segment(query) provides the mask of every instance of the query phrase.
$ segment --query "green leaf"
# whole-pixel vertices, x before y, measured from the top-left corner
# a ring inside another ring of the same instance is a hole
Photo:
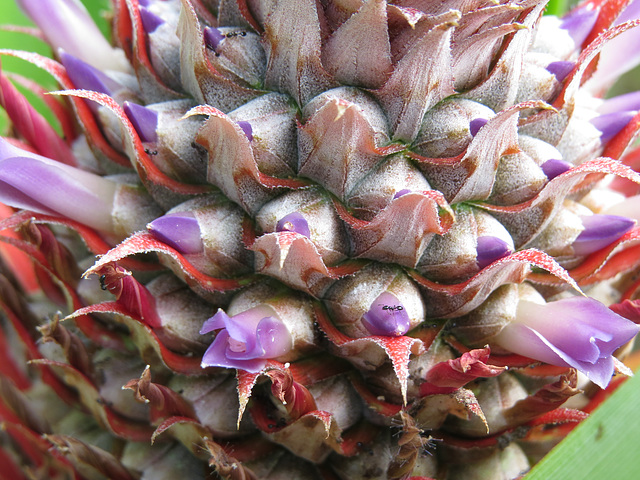
[[[637,405],[640,394],[640,375],[628,380],[586,420],[572,432],[526,475],[525,480],[547,480],[602,479],[629,480],[639,478],[640,466],[640,456],[637,451],[640,444],[640,410]]]

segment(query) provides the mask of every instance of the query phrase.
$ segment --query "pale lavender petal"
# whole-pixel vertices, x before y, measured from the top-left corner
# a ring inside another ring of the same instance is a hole
[[[252,135],[253,130],[251,125],[249,122],[245,121],[238,121],[237,123],[238,125],[243,131],[247,137],[250,142],[253,141],[253,133]]]
[[[110,231],[113,227],[111,215],[116,187],[114,183],[99,176],[20,149],[0,138],[0,201],[16,208],[27,208],[43,213],[61,215],[100,230]]]
[[[276,228],[276,232],[295,232],[310,238],[310,230],[307,222],[303,215],[298,212],[293,212],[281,218],[277,223]]]
[[[23,10],[43,32],[54,51],[61,49],[97,68],[104,70],[128,71],[129,67],[123,52],[112,47],[102,34],[81,2],[77,0],[17,0],[18,4]]]
[[[556,76],[556,79],[560,82],[562,82],[575,66],[575,62],[567,61],[557,61],[549,64],[546,68],[549,72]]]
[[[623,111],[635,111],[640,110],[640,91],[635,91],[607,99],[597,109],[599,113],[604,114],[613,113]]]
[[[506,326],[496,338],[497,343],[509,350],[528,357],[558,366],[570,366],[583,372],[595,383],[604,388],[609,382],[613,369],[612,353],[633,338],[640,329],[638,325],[618,315],[601,303],[589,297],[572,297],[545,304],[540,304],[520,300],[515,320]]]
[[[229,317],[222,309],[219,309],[214,316],[205,321],[202,327],[199,332],[201,334],[205,334],[220,329],[225,328]]]
[[[587,255],[607,246],[615,241],[631,229],[635,225],[635,221],[626,217],[611,215],[594,214],[594,215],[581,217],[581,219],[584,229],[576,239],[572,245],[574,251],[576,255]]]
[[[585,87],[596,93],[601,93],[608,88],[623,74],[640,64],[640,49],[637,48],[640,41],[640,27],[634,27],[606,43],[602,49],[599,57],[597,69],[594,75],[586,82]],[[640,18],[640,2],[633,0],[616,20],[613,25],[619,25],[627,21]]]
[[[144,142],[157,142],[157,135],[158,115],[155,111],[132,102],[124,102],[123,108],[127,116],[133,125],[140,138]]]
[[[220,32],[217,28],[211,27],[205,27],[204,32],[204,39],[206,46],[212,50],[216,50],[219,44],[226,36]]]
[[[165,23],[163,19],[148,9],[143,6],[141,6],[139,10],[143,27],[147,34],[153,33],[158,27]]]
[[[389,336],[399,336],[403,335],[409,330],[411,323],[408,314],[396,296],[386,291],[376,298],[367,312],[362,317],[362,322],[365,327],[372,335]]]
[[[470,121],[469,125],[470,135],[475,136],[478,132],[488,121],[488,119],[482,118],[477,118]]]
[[[288,330],[281,320],[270,316],[262,319],[259,323],[256,332],[257,342],[263,352],[262,356],[265,358],[275,358],[283,355],[289,352],[292,347],[292,341],[291,336]]]
[[[566,30],[572,38],[578,48],[580,47],[592,30],[595,25],[599,12],[597,9],[585,7],[579,9],[575,9],[565,16],[562,20],[560,27]]]
[[[624,128],[635,115],[638,112],[632,111],[625,111],[621,112],[617,112],[601,115],[590,120],[590,121],[601,133],[600,140],[602,144],[606,144],[619,132]]]
[[[191,254],[202,253],[204,249],[202,242],[200,227],[195,217],[190,212],[182,212],[178,213],[165,215],[154,220],[147,225],[147,229],[151,233],[158,239],[164,243],[174,248],[181,253],[186,254]]]
[[[112,97],[113,91],[122,87],[119,84],[97,69],[76,57],[64,51],[59,51],[59,57],[61,62],[65,68],[75,87],[79,89],[84,89],[106,94]]]
[[[481,236],[477,238],[477,255],[476,260],[479,268],[482,269],[499,259],[511,254],[513,251],[510,245],[500,238],[493,236]]]
[[[233,359],[228,357],[227,353],[229,349],[229,335],[226,330],[221,330],[204,354],[201,364],[202,368],[213,366],[213,367],[236,368],[255,373],[259,372],[266,364],[266,359],[259,358],[253,359]]]
[[[544,162],[541,166],[542,171],[547,177],[550,180],[567,171],[572,168],[572,164],[563,160],[559,159],[551,159]]]
[[[395,193],[393,199],[396,199],[402,196],[412,192],[412,190],[408,189],[401,189]]]
[[[502,338],[499,344],[517,353],[553,365],[575,368],[586,375],[590,380],[602,388],[606,388],[613,373],[613,360],[611,356],[600,358],[594,363],[580,361],[575,359],[556,347],[536,331],[524,325],[513,325],[509,324],[500,334]]]

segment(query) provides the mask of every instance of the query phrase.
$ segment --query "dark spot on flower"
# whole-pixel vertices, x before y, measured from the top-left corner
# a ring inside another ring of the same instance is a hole
[[[151,150],[147,148],[145,148],[144,151],[149,155],[150,155],[154,156],[158,154],[158,151],[155,150]]]
[[[107,286],[105,283],[106,279],[106,274],[105,276],[104,274],[99,277],[100,284],[100,288],[104,291],[106,291],[108,287]]]

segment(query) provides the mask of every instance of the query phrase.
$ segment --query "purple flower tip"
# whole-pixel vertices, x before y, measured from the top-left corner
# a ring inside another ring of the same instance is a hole
[[[140,10],[141,19],[143,26],[144,30],[149,34],[154,32],[159,26],[165,23],[163,19],[148,9],[141,5]]]
[[[587,255],[603,248],[609,245],[618,239],[627,232],[635,225],[635,221],[626,217],[610,215],[595,214],[595,215],[581,217],[582,222],[584,229],[576,239],[572,245],[574,251],[576,255]]]
[[[204,32],[204,37],[205,45],[209,48],[215,51],[220,43],[226,36],[220,32],[217,28],[211,27],[205,27]]]
[[[373,335],[388,336],[401,336],[409,331],[411,324],[408,314],[396,296],[386,291],[376,298],[367,312],[362,317],[362,322],[367,330]]]
[[[475,136],[478,132],[488,121],[488,119],[482,118],[477,118],[472,120],[471,120],[469,124],[469,130],[471,135],[475,137]]]
[[[560,159],[551,159],[544,162],[541,166],[543,172],[547,177],[550,180],[564,173],[572,168],[572,165],[570,163]]]
[[[72,81],[76,88],[90,90],[105,94],[112,96],[114,90],[118,89],[118,84],[99,70],[72,55],[60,50],[59,57],[61,62],[65,68],[68,75]]]
[[[396,199],[402,196],[412,192],[412,190],[408,189],[402,189],[395,193],[393,199]]]
[[[253,133],[252,135],[253,130],[251,125],[249,122],[245,121],[238,121],[237,124],[243,131],[247,137],[250,142],[253,141]]]
[[[124,102],[123,108],[127,116],[133,125],[140,138],[144,142],[148,142],[155,143],[157,140],[157,134],[158,114],[154,111],[150,109],[132,102]]]
[[[635,91],[607,99],[598,108],[598,112],[601,114],[616,113],[614,112],[640,110],[640,91]]]
[[[294,232],[305,236],[310,239],[310,230],[307,222],[303,215],[297,212],[293,212],[281,218],[277,223],[276,228],[276,232]]]
[[[181,253],[186,254],[194,254],[203,252],[203,246],[201,236],[200,228],[196,218],[190,212],[180,212],[182,213],[168,214],[154,220],[147,225],[148,231],[159,240],[172,247]]]
[[[496,338],[498,344],[513,352],[554,365],[572,367],[582,372],[592,381],[604,389],[609,382],[614,371],[613,352],[633,338],[637,333],[640,327],[632,322],[618,315],[601,303],[589,297],[572,297],[544,304],[520,300],[515,320],[506,326]]]
[[[632,111],[620,111],[622,112],[617,112],[601,115],[590,120],[590,121],[601,133],[600,141],[603,145],[607,143],[619,132],[624,128],[635,115],[638,112]]]
[[[263,304],[234,316],[230,317],[221,309],[204,324],[199,333],[203,334],[218,330],[216,337],[203,356],[202,363],[203,367],[213,366],[231,368],[237,368],[252,372],[259,372],[266,364],[266,360],[284,355],[292,349],[292,338],[287,328],[272,307]]]
[[[483,269],[497,260],[513,253],[512,249],[506,241],[494,236],[481,236],[477,238],[477,255],[476,260],[480,269]]]
[[[575,63],[570,61],[555,61],[547,65],[546,70],[553,74],[559,82],[562,82],[575,66]]]
[[[598,9],[586,7],[585,8],[575,9],[563,18],[560,27],[566,30],[575,42],[576,46],[580,47],[594,27],[599,14]]]

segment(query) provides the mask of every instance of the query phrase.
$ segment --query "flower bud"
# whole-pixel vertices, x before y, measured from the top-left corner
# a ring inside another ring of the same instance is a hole
[[[411,148],[420,155],[431,158],[441,158],[454,157],[464,152],[484,120],[492,118],[496,114],[489,108],[472,100],[460,99],[445,101],[431,109],[424,116],[421,129]]]
[[[215,277],[237,275],[247,271],[253,262],[252,254],[237,239],[243,237],[245,214],[239,207],[220,194],[213,194],[192,199],[179,205],[168,211],[166,215],[159,217],[148,224],[147,229],[157,238],[178,251],[201,272]],[[221,223],[226,228],[220,228]]]
[[[540,296],[537,302],[523,300],[519,302],[515,318],[492,341],[510,351],[554,365],[574,368],[583,373],[592,381],[603,389],[608,385],[614,370],[613,352],[634,337],[640,327],[616,314],[596,300],[586,297],[573,297],[545,303]]]
[[[266,283],[253,286],[234,297],[227,310],[229,314],[220,309],[216,314],[204,323],[200,333],[217,332],[215,339],[203,356],[202,366],[220,366],[230,368],[238,368],[251,372],[259,372],[267,363],[268,358],[284,362],[294,360],[305,353],[315,349],[315,334],[313,328],[313,316],[311,301],[299,294],[280,291]]]
[[[342,332],[352,338],[367,337],[373,335],[381,335],[383,331],[392,336],[402,335],[422,322],[424,318],[424,306],[417,288],[405,274],[390,266],[372,263],[352,276],[340,280],[334,284],[325,296],[325,303],[336,327]]]

